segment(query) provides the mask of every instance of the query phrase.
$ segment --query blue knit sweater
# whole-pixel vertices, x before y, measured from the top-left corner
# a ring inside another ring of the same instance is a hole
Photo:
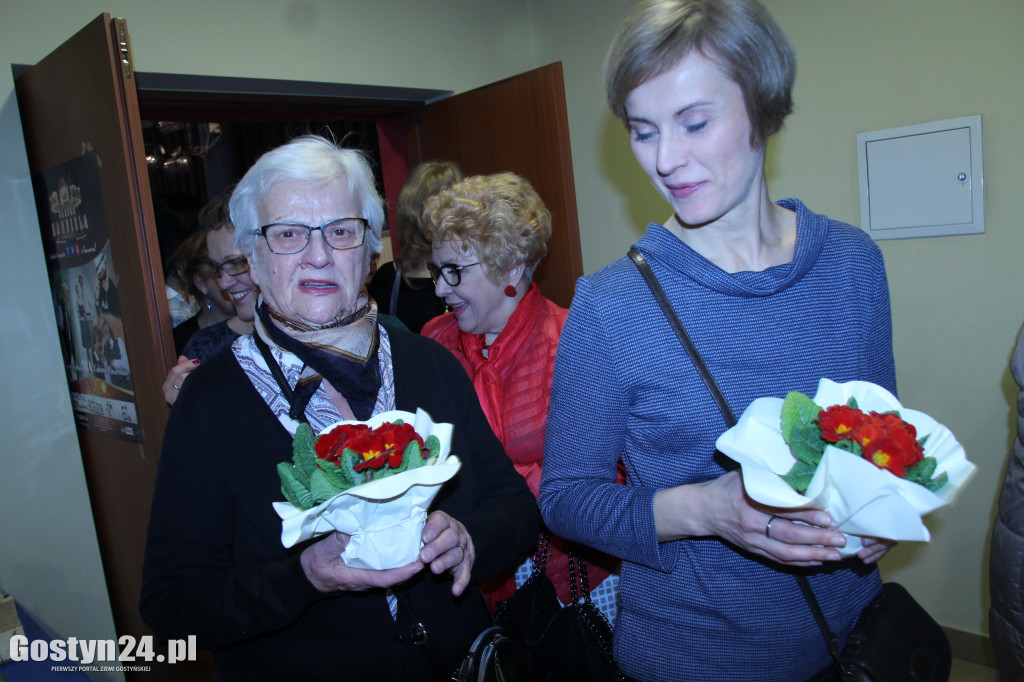
[[[779,564],[751,557],[713,537],[658,543],[652,501],[658,489],[713,479],[724,472],[713,460],[715,439],[726,429],[722,416],[631,260],[624,258],[580,281],[559,345],[548,426],[540,504],[545,520],[554,533],[622,557],[621,602],[615,640],[615,654],[626,675],[645,680],[804,680],[830,664],[824,642],[794,578]],[[737,416],[756,398],[797,390],[813,396],[820,378],[871,381],[895,392],[888,289],[881,252],[861,230],[813,213],[796,199],[778,202],[798,214],[794,261],[762,272],[725,273],[662,227],[653,223],[636,246],[644,254]],[[877,571],[854,558],[809,574],[829,624],[844,642],[860,611],[881,588]],[[611,484],[620,456],[629,472],[627,486]]]

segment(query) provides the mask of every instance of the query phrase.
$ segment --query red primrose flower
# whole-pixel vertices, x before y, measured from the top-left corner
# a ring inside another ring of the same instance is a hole
[[[835,405],[821,411],[816,422],[821,430],[823,439],[831,443],[850,441],[860,446],[862,456],[880,468],[885,469],[902,478],[906,476],[906,470],[924,460],[923,446],[918,442],[915,427],[894,413],[864,412],[858,409],[843,405]]]

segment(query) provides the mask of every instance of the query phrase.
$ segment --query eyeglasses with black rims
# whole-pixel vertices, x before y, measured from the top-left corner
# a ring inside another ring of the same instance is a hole
[[[276,223],[265,225],[252,233],[264,235],[272,252],[281,255],[288,255],[303,251],[309,243],[313,230],[320,230],[328,246],[336,250],[349,250],[363,245],[369,221],[362,218],[339,218],[319,226],[312,226],[295,223]]]
[[[443,279],[449,286],[455,287],[459,285],[461,281],[461,271],[469,267],[481,264],[479,262],[463,265],[459,265],[451,263],[446,263],[439,266],[431,262],[427,262],[427,268],[435,287],[439,279]]]
[[[228,259],[220,263],[210,260],[206,260],[201,264],[201,268],[206,275],[212,279],[218,279],[224,274],[231,276],[235,276],[243,274],[248,271],[250,267],[247,259],[243,256],[239,256],[234,258]]]

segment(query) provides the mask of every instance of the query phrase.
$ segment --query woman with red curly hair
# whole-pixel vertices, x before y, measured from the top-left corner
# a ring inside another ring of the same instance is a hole
[[[535,496],[539,493],[550,390],[556,353],[567,310],[544,297],[531,277],[546,252],[551,230],[551,215],[529,182],[513,173],[469,177],[444,189],[427,201],[424,208],[424,233],[434,246],[428,267],[435,282],[435,294],[444,299],[451,312],[428,322],[421,331],[452,351],[470,375],[491,426]],[[585,558],[594,602],[613,623],[616,615],[618,588],[617,559],[578,545],[572,551]],[[563,605],[571,601],[566,540],[552,536],[552,554],[546,568]],[[528,561],[516,572],[483,586],[492,603],[509,596],[529,574]]]

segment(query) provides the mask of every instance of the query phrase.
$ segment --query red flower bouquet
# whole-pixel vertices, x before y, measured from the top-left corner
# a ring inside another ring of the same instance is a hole
[[[823,378],[813,399],[801,393],[789,393],[785,399],[762,397],[749,404],[737,424],[717,439],[717,449],[741,464],[744,488],[753,500],[774,508],[824,509],[832,516],[838,530],[848,535],[843,554],[854,555],[861,546],[860,536],[924,542],[931,537],[921,517],[951,502],[976,471],[950,430],[922,412],[906,409],[889,391],[869,382],[836,383]]]
[[[410,423],[398,420],[384,423],[375,428],[366,423],[339,423],[317,437],[307,423],[300,424],[293,440],[293,461],[278,463],[278,473],[282,482],[282,490],[287,500],[300,509],[307,510],[350,488],[435,462],[439,453],[440,442],[434,434],[424,440]]]
[[[846,404],[832,405],[824,409],[801,392],[790,392],[784,401],[781,410],[781,433],[796,460],[792,469],[783,477],[798,493],[806,490],[828,445],[859,456],[896,476],[919,484],[934,492],[942,488],[948,481],[947,473],[932,479],[937,465],[936,457],[925,457],[924,446],[927,436],[918,441],[916,427],[901,418],[898,412],[865,412],[859,409],[855,398],[851,397]]]
[[[381,569],[401,566],[415,560],[422,545],[420,538],[430,504],[442,486],[458,472],[461,462],[450,451],[452,428],[450,424],[434,423],[423,410],[416,413],[394,411],[378,414],[366,422],[341,422],[325,429],[317,438],[308,425],[299,425],[292,443],[293,456],[291,462],[281,462],[277,468],[286,502],[274,502],[274,509],[282,519],[282,544],[289,547],[321,534],[336,530],[352,536],[341,556],[348,565],[360,568]]]

